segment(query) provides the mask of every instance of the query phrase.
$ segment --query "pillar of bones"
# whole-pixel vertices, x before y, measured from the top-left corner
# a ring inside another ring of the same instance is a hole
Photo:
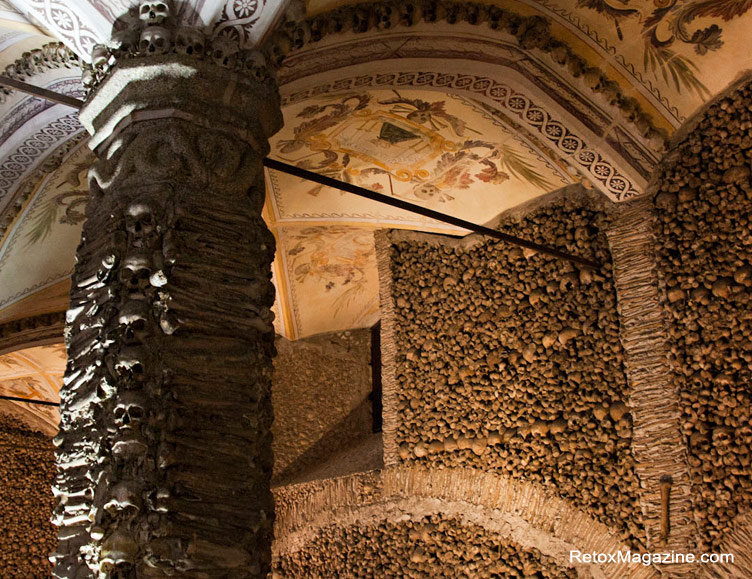
[[[98,159],[90,173],[91,197],[78,253],[67,320],[68,363],[61,395],[62,430],[56,438],[58,473],[53,489],[58,499],[53,521],[60,527],[54,574],[59,579],[158,577],[266,577],[270,565],[273,522],[270,381],[274,351],[271,307],[274,295],[270,271],[275,241],[260,217],[264,198],[262,159],[268,152],[267,139],[282,126],[277,88],[258,52],[233,50],[226,42],[213,44],[196,29],[177,27],[165,2],[143,3],[140,28],[117,49],[94,48],[93,68],[84,77],[92,91],[80,115]]]

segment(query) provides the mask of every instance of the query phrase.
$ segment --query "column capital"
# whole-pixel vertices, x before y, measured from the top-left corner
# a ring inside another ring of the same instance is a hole
[[[110,45],[98,45],[93,48],[91,65],[85,65],[82,81],[90,96],[80,114],[81,122],[92,136],[89,145],[96,151],[114,140],[121,131],[136,122],[166,118],[178,118],[201,126],[234,134],[262,156],[268,153],[267,139],[282,127],[280,100],[273,72],[267,66],[264,54],[256,50],[240,50],[238,43],[227,37],[209,38],[199,29],[179,26],[172,18],[168,3],[161,1],[141,3],[138,23],[114,35]]]

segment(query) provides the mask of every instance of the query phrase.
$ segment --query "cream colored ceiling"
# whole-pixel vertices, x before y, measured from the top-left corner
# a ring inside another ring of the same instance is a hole
[[[482,3],[496,5],[524,15],[540,14],[552,22],[552,35],[570,46],[592,64],[605,69],[611,79],[617,81],[626,92],[648,105],[672,127],[676,128],[705,102],[725,88],[743,72],[752,67],[752,55],[749,50],[749,32],[752,27],[752,4],[747,0],[495,0]],[[329,0],[308,0],[306,4],[310,15],[328,11],[340,6],[359,3],[355,1]]]
[[[500,212],[543,193],[578,180],[597,187],[598,162],[588,171],[561,152],[531,115],[528,125],[494,100],[436,86],[429,90],[410,83],[349,82],[342,71],[283,85],[285,127],[272,141],[272,157],[482,224]],[[652,115],[654,124],[671,132],[704,102],[724,88],[752,63],[747,44],[751,2],[744,0],[613,0],[506,0],[497,4],[523,15],[542,14],[552,22],[552,34],[603,71]],[[277,292],[277,332],[294,339],[326,331],[368,326],[378,320],[378,298],[372,230],[393,227],[460,234],[455,228],[271,171],[267,176],[268,200],[263,214],[279,243],[273,274]],[[0,108],[0,216],[9,215],[24,186],[33,192],[0,244],[0,313],[55,288],[64,293],[80,231],[81,205],[86,197],[85,170],[92,158],[84,146],[63,146],[82,131],[73,111],[13,93]],[[134,2],[85,2],[81,0],[12,0],[12,5],[0,4],[0,65],[5,66],[29,50],[50,41],[32,25],[32,20],[80,52],[105,33],[115,16]],[[257,41],[285,4],[281,2],[208,2],[196,3],[194,15],[223,33],[244,35],[249,43]],[[574,134],[589,150],[603,152],[606,146],[586,132],[578,116],[566,112],[532,79],[500,69],[494,78],[525,97],[525,115],[540,112],[548,119],[547,130],[558,127]],[[447,62],[439,58],[408,61],[385,58],[381,65],[357,66],[353,78],[367,69],[383,76],[393,67],[403,67],[399,74],[415,74],[415,70],[446,70]],[[33,83],[76,95],[77,69],[57,68],[34,76]],[[549,66],[552,80],[573,91],[581,91],[583,104],[597,102],[581,81],[545,60],[548,56],[530,52],[527,56]],[[463,31],[468,42],[473,36],[513,43],[487,28]],[[342,3],[328,0],[308,1],[309,15],[331,9]],[[613,174],[629,169],[611,148],[606,156]],[[385,52],[399,46],[401,30],[383,35]],[[645,178],[638,170],[632,181],[637,191]],[[40,168],[51,158],[58,169],[51,171]],[[379,33],[371,32],[367,42],[379,44]]]

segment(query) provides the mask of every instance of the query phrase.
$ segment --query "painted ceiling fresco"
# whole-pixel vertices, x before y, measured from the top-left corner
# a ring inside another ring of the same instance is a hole
[[[524,14],[540,14],[551,21],[553,34],[569,44],[577,52],[595,65],[611,67],[612,76],[627,93],[651,102],[657,110],[675,129],[703,103],[730,84],[741,72],[752,67],[752,56],[748,49],[749,30],[752,26],[752,3],[747,0],[496,0],[489,3]],[[358,3],[339,0],[307,0],[308,15],[328,11],[342,5]]]
[[[20,213],[0,246],[0,269],[2,280],[0,287],[0,308],[7,307],[37,291],[56,284],[69,277],[73,269],[75,250],[79,242],[81,226],[84,218],[83,209],[88,193],[86,173],[94,156],[82,142],[69,156],[61,167],[44,178],[35,194]]]
[[[297,166],[394,197],[472,221],[487,222],[503,210],[551,190],[572,183],[575,179],[546,152],[520,136],[473,101],[433,92],[373,90],[311,99],[285,107],[285,127],[272,139],[272,157]],[[290,223],[310,219],[381,223],[393,221],[447,229],[441,224],[367,200],[355,199],[350,195],[282,174],[273,173],[270,182],[277,223]]]
[[[62,343],[48,346],[39,346],[0,355],[0,395],[10,396],[33,400],[41,400],[59,403],[59,387],[62,381],[66,360],[66,352]],[[0,407],[10,405],[32,414],[44,424],[56,431],[59,421],[59,415],[56,407],[4,400],[0,400]]]
[[[504,210],[546,192],[574,182],[576,178],[554,160],[552,154],[520,136],[478,104],[466,99],[432,92],[375,90],[317,97],[285,107],[285,127],[272,140],[272,157],[364,188],[471,221],[485,223]],[[370,326],[378,320],[378,290],[372,230],[393,227],[457,234],[467,233],[455,227],[271,170],[268,174],[267,221],[278,237],[277,284],[285,336],[296,338],[322,332]]]
[[[308,96],[285,105],[285,127],[272,141],[272,157],[477,223],[487,222],[500,212],[543,193],[583,179],[576,170],[548,147],[552,144],[497,115],[485,104],[457,94],[406,87],[374,86]],[[750,0],[497,0],[493,3],[525,15],[539,14],[551,21],[551,32],[592,64],[600,67],[626,92],[649,104],[658,125],[671,130],[752,64],[747,42],[752,16]],[[462,235],[456,228],[282,174],[268,172],[265,217],[279,244],[273,273],[279,301],[274,305],[277,331],[292,339],[327,331],[369,326],[379,317],[372,231],[389,226]],[[21,209],[0,241],[0,310],[67,278],[72,268],[86,190],[84,171],[92,159],[83,144],[70,145],[82,130],[74,111],[14,93],[0,105],[0,219],[15,205]],[[6,66],[26,52],[50,41],[48,33],[87,57],[90,45],[106,36],[116,16],[135,5],[135,0],[0,0],[0,65]],[[219,34],[242,36],[248,44],[256,44],[287,3],[274,0],[199,0],[183,6],[183,22],[202,22]],[[78,70],[61,67],[34,76],[35,84],[79,96]],[[308,0],[308,15],[336,8],[343,0]],[[23,187],[32,188],[28,203],[17,194]],[[54,170],[43,170],[43,161],[55,158]],[[544,101],[543,90],[533,97]]]

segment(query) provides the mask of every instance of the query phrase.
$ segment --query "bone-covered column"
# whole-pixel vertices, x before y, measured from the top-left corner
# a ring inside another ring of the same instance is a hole
[[[229,52],[226,43],[214,51],[197,31],[170,31],[163,15],[147,15],[138,43],[115,51],[95,49],[94,68],[86,74],[93,91],[80,115],[98,159],[90,173],[91,196],[74,274],[67,323],[68,363],[61,395],[61,432],[56,438],[58,471],[54,491],[58,499],[53,521],[59,526],[59,545],[53,556],[56,577],[70,579],[179,577],[240,579],[268,576],[273,522],[270,381],[274,351],[272,319],[273,287],[269,279],[275,241],[260,217],[264,194],[262,158],[268,151],[267,138],[282,126],[278,93],[257,52]]]

